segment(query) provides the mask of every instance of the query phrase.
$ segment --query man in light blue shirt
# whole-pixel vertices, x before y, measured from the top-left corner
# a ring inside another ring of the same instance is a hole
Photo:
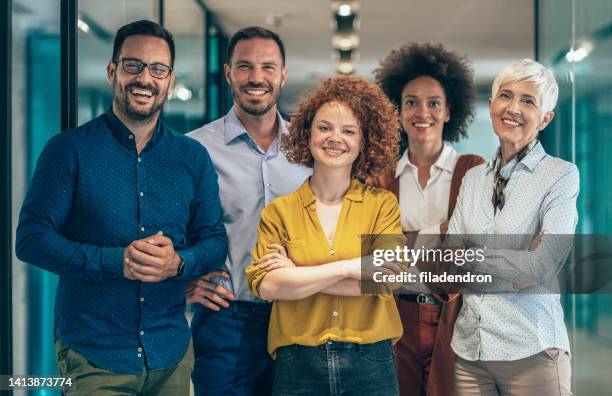
[[[229,241],[229,250],[225,263],[219,263],[219,270],[209,273],[188,287],[188,301],[197,303],[192,324],[192,332],[194,343],[195,367],[192,377],[197,395],[250,395],[270,393],[272,380],[272,362],[267,352],[267,333],[271,305],[253,296],[246,286],[244,269],[252,262],[251,251],[257,240],[257,228],[261,210],[275,198],[297,189],[311,173],[312,169],[289,163],[283,153],[279,151],[281,138],[288,126],[277,110],[277,101],[287,76],[283,43],[275,33],[259,27],[248,27],[239,31],[231,38],[228,48],[228,60],[224,67],[226,79],[231,86],[234,105],[227,115],[188,134],[206,147],[217,171],[225,225]]]

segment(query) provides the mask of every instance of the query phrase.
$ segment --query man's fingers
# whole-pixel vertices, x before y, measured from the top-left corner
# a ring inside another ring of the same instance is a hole
[[[212,296],[208,297],[209,299],[210,300],[216,304],[225,308],[227,308],[229,307],[229,303],[225,300],[216,294],[212,293]]]
[[[146,241],[134,241],[132,244],[133,247],[141,252],[148,254],[155,257],[165,257],[167,254],[165,250],[156,245],[145,242]]]
[[[202,278],[201,278],[196,281],[196,286],[203,289],[212,289],[212,287],[213,283],[209,281]]]
[[[205,297],[201,297],[197,296],[199,297],[194,297],[193,302],[198,303],[209,309],[213,310],[214,311],[220,311],[220,307],[213,303]]]
[[[128,259],[126,259],[130,269],[132,270],[132,273],[138,273],[144,275],[148,275],[159,276],[163,273],[162,272],[159,268],[151,266],[146,265],[142,265],[132,260]]]
[[[172,245],[172,240],[169,238],[163,235],[161,231],[159,231],[159,233],[154,235],[154,236],[147,238],[146,237],[146,242],[155,245],[163,247],[163,246],[167,246]]]
[[[220,296],[214,292],[208,291],[203,292],[203,296],[214,303],[218,305],[226,308],[229,307],[229,302],[224,299]]]
[[[157,267],[161,267],[163,260],[158,258],[142,252],[135,248],[132,247],[128,248],[127,256],[130,260],[138,263],[144,265],[148,265]]]
[[[220,294],[230,299],[235,298],[234,294],[230,291],[221,285],[210,282],[200,278],[197,282],[197,287],[203,290],[211,291],[215,293]]]
[[[143,274],[137,271],[130,268],[131,273],[137,281],[138,280],[139,280],[143,282],[147,282],[151,283],[152,282],[158,282],[162,280],[159,276]]]
[[[234,299],[235,297],[233,293],[221,285],[216,284],[213,289],[214,293],[222,295],[230,299]]]

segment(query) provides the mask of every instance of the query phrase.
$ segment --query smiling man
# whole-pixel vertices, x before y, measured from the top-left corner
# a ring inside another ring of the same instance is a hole
[[[275,198],[297,189],[311,173],[311,169],[289,163],[283,153],[279,151],[281,137],[286,133],[287,126],[277,110],[277,102],[287,77],[284,46],[277,34],[259,27],[247,27],[234,34],[229,43],[227,62],[224,67],[226,80],[231,87],[234,105],[227,115],[189,134],[204,145],[210,153],[219,177],[220,194],[229,241],[229,252],[226,260],[217,262],[217,269],[191,284],[188,290],[189,300],[197,303],[192,324],[195,359],[195,369],[192,377],[197,395],[269,395],[272,378],[271,360],[267,352],[267,335],[271,304],[253,296],[247,288],[244,271],[252,260],[251,251],[257,240],[257,227],[262,209]]]
[[[15,251],[20,259],[59,275],[55,309],[56,356],[60,373],[75,379],[72,392],[85,395],[148,394],[188,394],[193,355],[190,349],[190,331],[184,315],[185,283],[213,269],[226,257],[227,245],[215,171],[206,149],[194,140],[172,131],[159,120],[160,112],[174,81],[174,42],[170,33],[154,22],[136,21],[117,30],[112,57],[106,69],[108,81],[113,89],[113,106],[108,112],[77,128],[60,133],[49,141],[40,157],[21,211]]]

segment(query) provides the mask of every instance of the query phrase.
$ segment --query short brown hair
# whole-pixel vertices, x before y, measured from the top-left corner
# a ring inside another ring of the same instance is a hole
[[[342,103],[352,110],[359,123],[363,137],[363,142],[360,154],[353,165],[352,175],[363,178],[378,175],[393,167],[398,159],[400,136],[400,128],[396,109],[380,88],[360,77],[354,76],[336,76],[322,81],[317,86],[307,93],[296,112],[292,115],[288,135],[283,139],[281,148],[290,162],[312,167],[314,162],[310,149],[310,129],[317,110],[327,103],[334,102]]]
[[[272,39],[277,45],[281,55],[282,66],[285,66],[285,47],[283,42],[277,34],[265,28],[257,26],[252,26],[241,29],[230,38],[227,53],[227,64],[231,65],[233,53],[236,45],[241,41],[246,40],[259,38],[262,39]]]
[[[169,66],[173,67],[175,58],[175,45],[173,37],[171,33],[157,23],[147,20],[139,20],[123,26],[117,30],[113,46],[112,60],[117,61],[124,42],[129,36],[141,35],[161,38],[166,42],[170,50],[171,59],[171,63]]]

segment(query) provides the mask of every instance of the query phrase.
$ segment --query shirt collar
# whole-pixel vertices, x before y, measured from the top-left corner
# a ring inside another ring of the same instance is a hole
[[[439,156],[436,161],[432,166],[437,167],[448,172],[453,173],[455,164],[454,158],[457,152],[448,144],[444,142],[442,150]],[[406,149],[398,162],[396,169],[395,177],[398,178],[404,171],[406,167],[417,168],[416,165],[412,164],[409,158],[408,153],[409,149]]]
[[[227,145],[234,141],[236,139],[245,135],[250,138],[248,132],[238,117],[235,111],[235,106],[232,107],[225,118],[224,123],[224,143]],[[283,135],[287,133],[287,123],[282,117],[277,110],[277,117],[279,128],[279,135]]]
[[[351,182],[348,189],[343,198],[351,201],[358,202],[363,202],[364,185],[356,178],[352,178]],[[316,198],[312,192],[310,185],[310,176],[301,186],[298,191],[302,201],[304,207],[307,207],[316,201]]]
[[[533,172],[542,159],[547,155],[540,141],[538,141],[522,160],[518,166],[523,166],[531,172]],[[490,161],[486,163],[487,172],[495,171],[494,166],[495,162],[499,155],[501,148],[499,145]],[[512,165],[517,158],[513,158],[509,163],[504,166],[504,169]]]
[[[134,135],[131,131],[113,112],[112,108],[102,115],[108,127],[114,136],[121,144],[130,149],[133,149],[134,141]],[[164,127],[163,123],[158,119],[153,135],[146,146],[151,147],[157,143],[163,133]]]
[[[545,157],[546,153],[540,141],[538,141],[535,145],[530,151],[523,159],[520,163],[524,166],[532,173],[536,167],[544,157]]]

